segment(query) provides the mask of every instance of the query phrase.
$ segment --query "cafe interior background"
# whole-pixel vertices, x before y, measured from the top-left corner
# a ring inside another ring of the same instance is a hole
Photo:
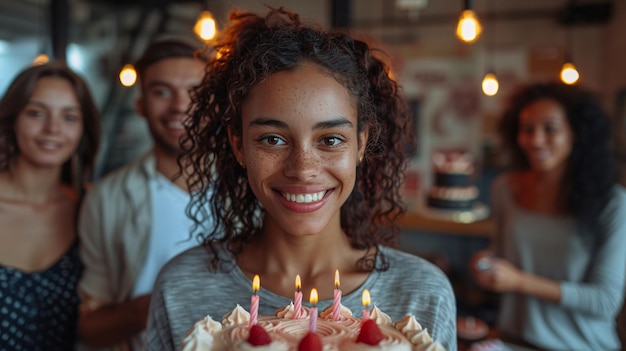
[[[182,36],[202,43],[193,30],[201,11],[210,11],[219,31],[226,21],[227,13],[235,7],[263,13],[265,4],[275,7],[284,6],[300,13],[302,18],[330,27],[344,28],[372,41],[388,52],[393,74],[402,86],[414,119],[418,140],[407,175],[405,191],[409,212],[401,221],[403,229],[401,249],[424,256],[434,261],[448,273],[456,289],[460,316],[467,313],[492,322],[495,315],[493,297],[475,288],[467,271],[467,262],[472,253],[486,246],[492,229],[488,218],[490,181],[503,167],[495,126],[510,93],[520,84],[536,81],[557,80],[564,62],[573,63],[580,75],[576,83],[594,89],[616,121],[616,140],[620,148],[626,114],[626,0],[318,0],[314,1],[292,0],[207,0],[203,1],[147,0],[0,0],[0,94],[16,74],[41,54],[64,59],[86,79],[101,110],[106,134],[96,175],[101,176],[147,151],[151,144],[145,123],[132,108],[136,89],[123,86],[118,79],[120,69],[135,60],[151,39],[169,36]],[[473,217],[441,217],[423,210],[424,192],[432,182],[432,153],[438,150],[466,150],[474,157],[476,171],[472,178],[481,190],[479,200],[487,211]],[[473,42],[462,42],[455,33],[460,14],[467,9],[473,10],[482,26],[482,34]],[[482,91],[482,80],[486,73],[494,73],[499,84],[498,92],[491,97]]]

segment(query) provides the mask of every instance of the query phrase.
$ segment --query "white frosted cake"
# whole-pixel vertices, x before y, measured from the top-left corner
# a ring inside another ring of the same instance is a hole
[[[332,320],[330,308],[319,314],[314,335],[310,334],[310,318],[307,308],[303,309],[300,319],[293,319],[293,303],[281,309],[277,310],[274,316],[259,316],[255,327],[249,328],[249,313],[238,305],[219,322],[208,316],[197,322],[182,340],[182,351],[206,351],[245,350],[260,351],[264,350],[281,351],[347,351],[352,350],[427,351],[445,351],[441,344],[433,340],[426,329],[423,329],[413,316],[408,315],[393,324],[391,318],[375,306],[371,311],[370,319],[366,322],[352,316],[352,312],[343,305],[341,309],[341,321]],[[302,339],[312,339],[313,343]]]

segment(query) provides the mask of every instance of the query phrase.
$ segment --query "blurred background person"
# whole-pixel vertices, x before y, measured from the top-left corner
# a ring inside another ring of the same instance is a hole
[[[503,338],[531,344],[541,349],[558,350],[618,350],[620,346],[615,320],[622,304],[626,269],[626,193],[618,184],[611,140],[610,122],[593,94],[579,87],[553,83],[541,83],[527,86],[515,94],[501,121],[501,134],[511,153],[513,169],[494,180],[491,193],[496,232],[489,251],[476,253],[471,264],[472,272],[479,285],[491,291],[502,293],[497,327]]]
[[[11,83],[0,103],[0,229],[0,313],[0,348],[4,350],[70,350],[74,348],[79,301],[76,288],[83,268],[79,258],[76,219],[86,180],[90,178],[100,138],[100,125],[99,114],[86,83],[63,64],[51,63],[24,69]]]
[[[79,234],[81,238],[81,256],[85,265],[85,271],[79,287],[82,299],[79,329],[83,345],[95,348],[142,349],[141,333],[146,325],[150,296],[157,273],[168,260],[185,249],[199,244],[190,238],[191,220],[186,217],[185,209],[190,199],[184,177],[176,177],[180,171],[177,159],[181,152],[179,140],[184,131],[183,125],[190,102],[189,91],[203,80],[205,62],[197,53],[197,48],[184,40],[169,39],[152,42],[135,64],[140,84],[140,95],[136,102],[136,110],[146,119],[153,141],[153,147],[149,153],[110,174],[97,183],[85,199],[79,218]]]

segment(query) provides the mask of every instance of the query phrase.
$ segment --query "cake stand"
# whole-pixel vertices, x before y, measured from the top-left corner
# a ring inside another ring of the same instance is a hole
[[[488,207],[484,204],[476,201],[470,210],[446,210],[433,208],[428,206],[423,203],[420,204],[417,209],[417,213],[427,218],[460,223],[471,223],[486,219],[489,215],[490,212]]]

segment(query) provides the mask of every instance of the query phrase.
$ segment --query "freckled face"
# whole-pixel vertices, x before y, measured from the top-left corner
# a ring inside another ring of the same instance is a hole
[[[340,209],[354,188],[357,163],[366,143],[366,133],[362,133],[360,141],[357,131],[357,116],[356,103],[345,87],[313,63],[304,63],[293,71],[276,73],[253,88],[242,106],[242,136],[230,135],[231,144],[238,159],[245,162],[250,185],[253,191],[266,210],[265,222],[288,233],[298,235],[314,234],[330,229],[336,231],[340,229]]]
[[[20,151],[19,159],[40,167],[61,167],[76,151],[83,133],[83,123],[82,112],[75,92],[71,84],[64,79],[56,77],[43,77],[38,80],[32,95],[26,105],[17,117],[15,124],[15,130],[18,147]]]
[[[534,102],[526,107],[520,112],[519,121],[519,129],[517,141],[527,158],[532,169],[538,171],[547,172],[565,167],[568,158],[572,150],[574,141],[574,134],[567,120],[565,111],[561,105],[556,101],[552,99],[542,99]]]

